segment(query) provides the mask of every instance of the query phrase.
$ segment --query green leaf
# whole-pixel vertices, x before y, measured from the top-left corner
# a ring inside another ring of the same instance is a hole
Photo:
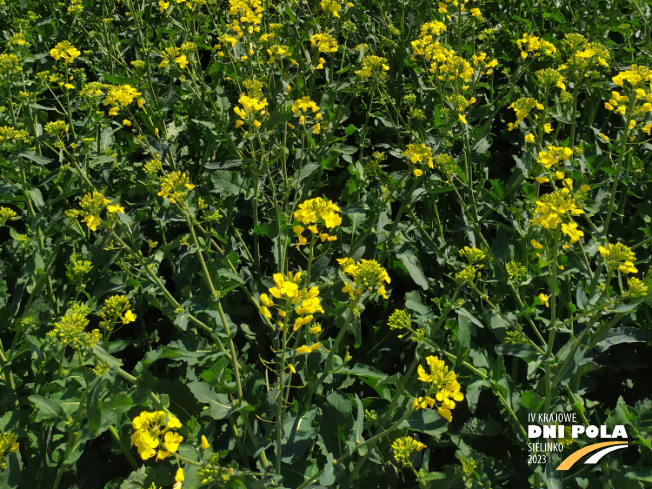
[[[282,452],[283,462],[292,464],[302,459],[306,451],[310,446],[316,436],[316,430],[314,424],[317,411],[317,407],[315,406],[300,417],[289,413],[288,414],[283,424],[283,445]]]
[[[474,414],[477,407],[478,400],[483,388],[491,385],[487,380],[480,379],[473,382],[467,386],[465,394],[466,401],[470,411]]]
[[[41,191],[37,188],[33,188],[28,191],[29,195],[34,204],[38,209],[42,209],[45,205]]]
[[[38,409],[36,416],[36,421],[39,421],[58,418],[63,415],[63,410],[59,402],[36,395],[32,395],[27,398],[36,405]]]
[[[415,412],[413,417],[407,421],[411,430],[422,432],[434,437],[438,441],[442,434],[448,430],[448,421],[439,415],[436,409],[423,409]]]
[[[38,155],[32,151],[25,151],[18,154],[18,155],[26,158],[40,165],[44,165],[53,161],[52,159],[48,158]]]
[[[428,282],[423,272],[420,264],[417,258],[411,250],[406,250],[396,255],[400,260],[407,270],[410,276],[415,283],[426,291],[429,287]]]
[[[457,310],[457,314],[464,317],[468,318],[471,322],[481,328],[485,328],[482,322],[473,315],[467,310],[463,308],[461,308]]]
[[[232,412],[234,407],[231,402],[227,394],[219,393],[215,393],[213,389],[210,385],[203,382],[194,381],[188,384],[188,387],[197,400],[201,403],[208,404],[210,408],[210,416],[214,419],[224,419]]]
[[[652,331],[629,327],[619,327],[610,331],[607,336],[594,347],[601,353],[605,351],[609,348],[615,345],[627,343],[646,342],[652,341]]]
[[[89,391],[87,401],[87,425],[90,432],[96,435],[98,434],[100,428],[100,424],[102,416],[99,399],[102,388],[102,382],[96,381]]]

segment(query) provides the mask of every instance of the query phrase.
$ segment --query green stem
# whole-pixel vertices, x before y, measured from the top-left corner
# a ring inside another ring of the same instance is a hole
[[[357,445],[335,460],[333,460],[333,464],[340,464],[346,460],[362,448],[369,447],[368,450],[371,450],[380,439],[386,436],[395,430],[405,421],[406,421],[413,411],[409,410],[408,412],[388,428],[365,441]],[[325,469],[322,469],[315,474],[310,478],[297,487],[297,489],[304,489],[321,476]]]
[[[138,465],[131,452],[125,445],[119,434],[117,432],[113,425],[109,426],[109,431],[114,439],[119,445],[133,469],[134,470],[138,470]]]
[[[282,433],[284,398],[283,391],[285,379],[286,347],[287,349],[287,329],[288,325],[283,329],[281,347],[281,361],[279,362],[278,373],[279,380],[276,410],[276,424],[275,428],[276,442],[276,448],[275,469],[276,473],[280,475],[282,458]]]

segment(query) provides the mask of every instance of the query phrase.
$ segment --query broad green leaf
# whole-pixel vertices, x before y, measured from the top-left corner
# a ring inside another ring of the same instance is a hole
[[[220,393],[216,393],[210,385],[203,382],[194,381],[189,383],[188,387],[199,403],[208,404],[210,411],[210,416],[214,419],[224,419],[230,414],[234,407],[227,394]]]
[[[404,250],[404,251],[396,255],[405,267],[413,281],[425,291],[429,288],[428,282],[424,274],[420,264],[417,258],[411,250]]]
[[[27,398],[36,405],[38,409],[36,416],[36,421],[39,421],[58,418],[63,415],[63,410],[59,402],[51,399],[48,399],[38,395],[32,395]]]

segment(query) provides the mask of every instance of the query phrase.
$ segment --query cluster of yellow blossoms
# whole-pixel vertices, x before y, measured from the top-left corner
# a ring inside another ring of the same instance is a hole
[[[337,52],[338,48],[337,42],[333,36],[329,34],[325,33],[318,33],[311,36],[310,42],[312,47],[317,47],[319,52],[328,53],[332,53]]]
[[[456,274],[456,279],[461,282],[466,282],[470,284],[480,275],[480,270],[485,266],[481,263],[485,260],[486,256],[484,252],[478,248],[465,246],[463,249],[459,250],[459,255],[467,260],[468,264],[465,268]]]
[[[7,221],[12,220],[17,216],[16,212],[9,208],[3,206],[1,207],[0,208],[0,226],[4,225]]]
[[[142,108],[145,102],[143,98],[140,98],[141,93],[134,88],[127,84],[126,85],[114,86],[109,86],[108,92],[104,100],[103,105],[106,106],[111,105],[108,114],[110,116],[117,116],[122,108],[127,108],[138,96],[137,103],[138,107]]]
[[[0,76],[8,78],[11,75],[19,73],[22,71],[22,67],[20,65],[20,59],[17,55],[13,54],[0,54]]]
[[[449,370],[444,361],[435,356],[428,356],[426,360],[430,368],[430,373],[427,374],[423,366],[419,365],[418,370],[418,377],[420,381],[429,385],[425,396],[414,399],[412,406],[413,409],[424,409],[427,407],[434,408],[436,405],[439,414],[450,422],[452,421],[452,415],[451,411],[455,408],[455,402],[459,402],[463,400],[464,396],[460,391],[461,387],[456,377],[456,373]]]
[[[54,328],[46,334],[49,338],[56,339],[62,347],[71,346],[77,350],[84,348],[93,348],[98,343],[102,336],[98,329],[94,329],[89,333],[84,330],[89,323],[89,321],[86,316],[90,310],[85,306],[76,304],[69,308],[59,322],[55,323]]]
[[[645,66],[632,65],[629,70],[625,70],[613,77],[613,82],[620,87],[627,87],[630,91],[630,96],[625,95],[616,91],[611,92],[611,98],[605,104],[605,109],[617,112],[626,119],[630,130],[634,129],[638,124],[640,120],[645,118],[648,113],[652,112],[652,71]],[[650,137],[652,130],[652,123],[649,122],[642,127],[642,131]],[[646,93],[646,86],[650,87]],[[630,97],[635,97],[631,101]]]
[[[264,115],[266,111],[265,107],[267,107],[268,103],[266,98],[260,99],[242,94],[241,95],[238,101],[242,106],[242,108],[236,106],[233,110],[241,119],[236,120],[235,127],[241,127],[247,121],[254,125],[256,127],[261,127],[261,122],[257,118],[258,115]]]
[[[362,79],[367,79],[371,78],[378,79],[382,79],[386,77],[386,73],[389,69],[386,58],[380,57],[374,55],[364,56],[362,63],[362,69],[355,71],[355,74]]]
[[[394,457],[401,465],[405,466],[410,464],[410,456],[415,451],[421,451],[426,448],[426,445],[409,436],[406,436],[395,439],[391,446]]]
[[[187,196],[189,191],[192,191],[196,186],[190,183],[189,184],[189,179],[185,172],[177,171],[163,176],[160,181],[160,190],[157,195],[166,198],[172,203],[182,203]]]
[[[598,67],[609,67],[607,60],[611,57],[604,44],[596,42],[588,42],[583,35],[576,33],[570,33],[565,35],[562,44],[565,49],[570,52],[567,57],[566,61],[557,69],[560,71],[569,71],[570,75],[577,78],[582,77],[599,76]]]
[[[542,54],[546,56],[554,56],[557,51],[556,47],[551,43],[536,36],[532,36],[526,33],[522,37],[515,42],[521,51],[521,56],[524,60],[530,55],[536,57]]]
[[[112,330],[116,323],[127,324],[135,321],[137,316],[132,312],[130,303],[127,297],[123,295],[113,295],[105,300],[100,316],[102,319],[99,324],[100,327],[106,331]]]
[[[45,124],[44,130],[47,134],[53,136],[60,137],[64,134],[69,132],[69,125],[62,121],[52,121]]]
[[[537,160],[538,162],[548,169],[561,162],[569,160],[573,154],[572,149],[567,147],[557,147],[549,145],[545,149],[539,152]]]
[[[100,216],[104,208],[111,214],[124,213],[124,208],[117,204],[113,204],[100,192],[95,191],[87,194],[81,199],[80,204],[81,210],[72,209],[66,212],[66,216],[73,218],[78,216],[82,216],[82,220],[92,231],[96,231],[102,220]]]
[[[324,313],[319,296],[319,289],[315,285],[309,289],[305,287],[301,288],[302,272],[288,272],[287,277],[280,273],[273,274],[274,286],[267,289],[271,297],[265,293],[260,295],[261,306],[260,311],[262,315],[271,320],[273,316],[269,308],[276,308],[280,320],[276,321],[281,330],[285,330],[286,326],[291,324],[292,332],[298,331],[301,327],[310,323],[314,318],[314,314],[319,312]],[[297,353],[305,354],[314,351],[321,346],[318,342],[311,345],[303,345],[296,349]],[[309,328],[311,334],[317,335],[321,334],[321,327],[318,323]],[[274,299],[280,301],[280,305],[275,304]],[[296,314],[296,318],[291,317]]]
[[[321,0],[320,4],[321,8],[325,12],[330,13],[335,18],[340,18],[339,12],[342,8],[342,5],[335,0]],[[354,7],[353,3],[347,2],[345,7]]]
[[[509,105],[509,108],[514,110],[517,120],[515,123],[508,123],[508,130],[511,131],[516,128],[517,128],[520,123],[524,121],[527,116],[529,115],[530,111],[536,108],[538,110],[544,110],[544,106],[534,98],[521,98]]]
[[[18,141],[29,142],[29,134],[24,130],[9,126],[0,126],[0,146],[8,145],[13,144]]]
[[[307,244],[307,239],[302,233],[307,229],[312,234],[313,238],[318,237],[321,242],[330,241],[335,241],[337,237],[328,233],[328,229],[329,231],[342,224],[342,219],[339,213],[339,207],[329,200],[325,200],[320,197],[307,200],[300,204],[298,209],[294,214],[294,218],[302,225],[297,225],[292,228],[298,239],[297,247]],[[318,229],[325,226],[326,230]]]
[[[291,109],[294,115],[299,117],[299,125],[306,125],[306,116],[310,115],[316,123],[312,127],[312,133],[319,134],[321,129],[320,119],[322,118],[322,114],[319,111],[319,107],[315,102],[311,100],[310,96],[306,96],[294,101]]]
[[[174,46],[166,48],[161,55],[162,59],[158,66],[159,69],[168,67],[173,60],[181,69],[185,69],[189,63],[188,55],[189,56],[196,51],[196,44],[192,42],[187,42],[182,45],[181,48]]]
[[[423,143],[416,144],[408,144],[406,149],[401,155],[408,157],[411,163],[415,165],[427,165],[429,168],[434,169],[433,155],[431,149]],[[423,175],[423,171],[419,168],[415,166],[413,170],[413,174],[418,177]]]
[[[62,41],[50,50],[50,56],[56,60],[62,59],[65,66],[72,62],[78,57],[80,56],[81,52],[74,47],[69,41]]]
[[[136,447],[142,460],[146,460],[156,455],[156,460],[162,460],[178,450],[179,444],[183,441],[183,437],[172,430],[183,427],[177,418],[162,411],[148,412],[143,410],[132,422],[132,426],[135,431],[131,436],[131,445]]]
[[[351,300],[355,300],[366,291],[372,292],[374,291],[380,296],[387,299],[385,284],[389,284],[391,281],[387,271],[379,263],[374,260],[368,260],[362,259],[356,262],[351,258],[342,258],[337,260],[342,268],[342,273],[351,279],[351,283],[346,282],[341,292],[348,293]]]
[[[600,246],[599,249],[600,254],[605,260],[609,271],[611,272],[617,269],[623,273],[627,274],[632,273],[637,273],[638,269],[634,265],[636,258],[635,253],[627,246],[621,243],[612,244],[610,243],[607,248]]]
[[[290,48],[286,45],[282,45],[274,44],[267,49],[267,53],[269,57],[267,64],[273,64],[279,59],[284,60],[282,59],[288,58],[293,65],[298,65],[297,61],[290,57],[291,55]]]
[[[6,469],[6,463],[4,462],[4,458],[7,453],[15,453],[19,447],[19,443],[17,442],[17,438],[11,431],[4,434],[0,432],[0,469]]]
[[[235,17],[230,24],[227,24],[227,28],[235,33],[237,39],[241,39],[246,31],[249,35],[255,32],[260,32],[260,26],[263,15],[263,9],[259,0],[229,0],[229,15]]]
[[[497,60],[490,58],[486,53],[482,52],[475,54],[472,59],[473,64],[456,54],[454,50],[448,49],[434,39],[439,36],[446,30],[445,24],[435,21],[423,24],[418,38],[411,43],[414,60],[416,56],[423,56],[426,61],[430,63],[429,72],[435,76],[441,81],[454,81],[458,79],[464,83],[468,83],[478,69],[479,75],[489,75],[497,65]]]
[[[570,238],[571,243],[577,242],[584,233],[576,227],[578,226],[571,218],[569,223],[563,222],[566,217],[582,215],[584,211],[576,205],[575,199],[568,188],[564,187],[544,196],[536,202],[535,217],[531,222],[536,226],[540,226],[546,229],[557,229],[557,226],[561,224],[561,231]],[[536,248],[542,247],[537,243]]]

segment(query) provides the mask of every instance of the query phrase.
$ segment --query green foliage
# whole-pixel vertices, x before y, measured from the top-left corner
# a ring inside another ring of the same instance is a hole
[[[652,335],[650,300],[652,75],[650,5],[642,1],[500,2],[394,0],[354,3],[239,0],[0,1],[3,34],[0,49],[0,487],[137,489],[307,487],[645,487],[652,480],[651,406],[647,386]],[[580,425],[625,426],[629,445],[592,465],[579,463],[565,471],[554,470],[572,453],[601,439],[530,440],[526,428],[539,414],[572,414]],[[557,442],[562,451],[543,449],[532,462],[528,443]]]

